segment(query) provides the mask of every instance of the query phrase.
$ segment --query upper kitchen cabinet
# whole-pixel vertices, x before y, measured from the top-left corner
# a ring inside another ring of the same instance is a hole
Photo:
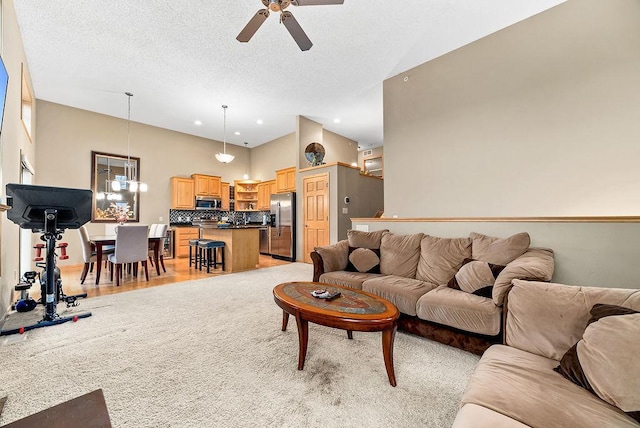
[[[179,177],[171,177],[170,181],[171,191],[171,209],[176,209],[191,210],[195,208],[194,180],[189,178]]]
[[[270,210],[270,195],[276,193],[276,180],[271,180],[269,181],[261,182],[258,186],[258,210]]]
[[[226,182],[221,182],[221,210],[225,211],[229,211],[230,209],[230,183]]]
[[[221,178],[218,176],[212,176],[200,174],[193,174],[191,177],[193,178],[195,185],[195,196],[205,196],[212,197],[221,198],[222,195],[221,190]]]
[[[235,211],[258,211],[258,184],[261,182],[257,180],[235,180],[234,183],[235,205]]]
[[[296,170],[295,166],[276,171],[276,189],[278,193],[290,192],[296,190]]]

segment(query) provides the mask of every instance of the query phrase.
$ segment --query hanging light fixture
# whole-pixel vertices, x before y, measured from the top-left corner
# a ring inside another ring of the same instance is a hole
[[[130,132],[131,110],[131,98],[134,94],[130,92],[124,92],[127,96],[128,102],[127,125],[127,160],[124,166],[125,181],[119,180],[116,177],[111,183],[113,191],[127,190],[127,187],[130,192],[146,192],[148,188],[147,184],[138,180],[137,173],[137,164],[132,164],[130,156]]]
[[[223,147],[223,151],[222,153],[218,153],[215,155],[217,160],[222,163],[229,163],[234,160],[234,156],[226,153],[226,109],[229,107],[226,105],[222,105],[223,110],[224,114],[224,134]]]
[[[245,172],[242,178],[246,180],[250,178],[249,177],[248,171],[246,165],[245,167]],[[248,142],[244,142],[245,147],[247,150],[248,146]]]

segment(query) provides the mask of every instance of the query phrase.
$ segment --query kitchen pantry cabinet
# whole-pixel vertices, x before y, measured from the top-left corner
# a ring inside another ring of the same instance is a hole
[[[174,227],[174,258],[184,258],[189,256],[189,240],[195,239],[199,239],[200,228],[196,227]]]
[[[258,184],[261,182],[257,180],[235,180],[234,183],[235,205],[235,211],[258,211]]]
[[[291,192],[296,190],[296,168],[294,167],[278,170],[276,172],[276,185],[277,193]]]
[[[221,210],[225,211],[229,211],[230,209],[230,183],[226,182],[221,182]]]
[[[176,209],[191,210],[195,208],[194,180],[189,178],[179,177],[171,177],[170,181],[171,193],[171,209]]]
[[[270,195],[276,193],[276,180],[271,180],[258,184],[258,210],[263,210],[267,211],[270,210]]]
[[[200,196],[221,198],[221,178],[218,176],[212,176],[200,174],[193,174],[191,177],[193,178],[195,185],[195,196]]]

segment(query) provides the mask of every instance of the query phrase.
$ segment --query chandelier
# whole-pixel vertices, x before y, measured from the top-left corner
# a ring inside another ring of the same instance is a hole
[[[131,98],[134,94],[130,92],[125,92],[128,101],[127,124],[127,160],[124,165],[124,180],[116,178],[111,182],[112,191],[128,190],[131,192],[146,192],[148,188],[147,184],[138,180],[137,173],[137,163],[132,163],[130,156],[130,133],[131,111]]]
[[[223,147],[223,151],[222,153],[218,153],[215,155],[217,160],[222,163],[229,163],[234,160],[234,156],[226,153],[226,109],[229,107],[226,105],[222,105],[223,110],[224,114],[224,134]]]

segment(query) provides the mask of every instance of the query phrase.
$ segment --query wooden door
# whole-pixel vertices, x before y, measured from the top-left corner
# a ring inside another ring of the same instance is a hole
[[[230,183],[222,182],[221,183],[221,209],[227,212],[230,208]]]
[[[303,260],[307,263],[312,263],[310,253],[318,246],[324,246],[329,245],[329,174],[327,173],[303,177],[303,225],[304,229],[303,236]]]

